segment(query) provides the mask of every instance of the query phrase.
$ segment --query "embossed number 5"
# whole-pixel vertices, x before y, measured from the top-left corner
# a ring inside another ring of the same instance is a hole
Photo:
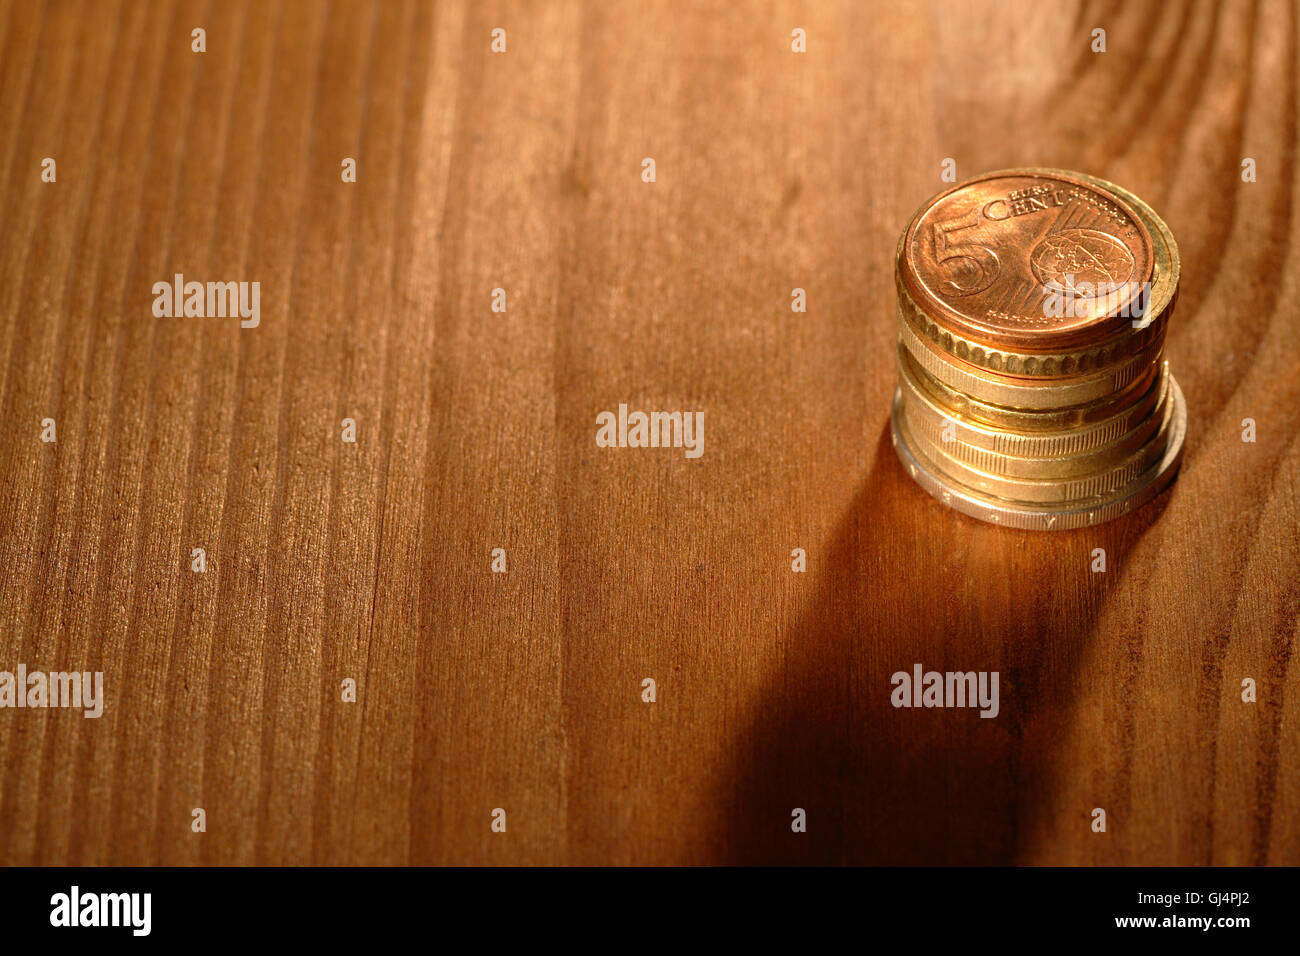
[[[969,296],[985,290],[994,282],[1000,270],[1000,262],[994,250],[986,246],[969,243],[951,243],[950,234],[976,226],[979,220],[979,210],[972,210],[967,216],[932,224],[932,235],[937,263],[942,272],[946,272],[944,292],[954,296]],[[970,273],[969,266],[963,268],[957,264],[962,260],[967,260],[979,270],[979,274],[965,282],[958,281]]]

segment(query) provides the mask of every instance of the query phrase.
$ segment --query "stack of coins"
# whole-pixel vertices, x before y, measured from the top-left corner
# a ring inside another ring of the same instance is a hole
[[[1047,169],[998,171],[958,185],[927,202],[910,221],[898,245],[896,269],[899,333],[892,431],[894,448],[908,473],[936,499],[976,518],[1016,528],[1061,529],[1097,524],[1128,512],[1166,488],[1178,469],[1186,430],[1185,401],[1162,356],[1177,291],[1180,267],[1176,243],[1166,224],[1141,200],[1114,184],[1083,174]]]

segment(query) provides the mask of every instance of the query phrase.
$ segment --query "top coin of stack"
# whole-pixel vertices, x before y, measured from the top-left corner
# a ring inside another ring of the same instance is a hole
[[[902,233],[896,259],[899,335],[891,433],[895,450],[910,475],[935,498],[976,518],[1017,528],[1062,529],[1096,524],[1129,512],[1167,486],[1178,469],[1186,430],[1185,401],[1163,358],[1164,341],[1176,299],[1180,267],[1176,243],[1166,224],[1140,199],[1112,183],[1079,173],[1033,168],[997,171],[955,186],[925,203]]]

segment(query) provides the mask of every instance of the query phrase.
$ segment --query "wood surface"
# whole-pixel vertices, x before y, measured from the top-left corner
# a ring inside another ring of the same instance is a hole
[[[1300,862],[1300,702],[1295,655],[1300,607],[1297,169],[1297,9],[1293,3],[438,2],[10,2],[0,12],[0,669],[103,671],[107,704],[99,720],[65,709],[0,709],[0,862],[8,864],[651,864],[802,863],[1291,864]],[[908,479],[890,449],[895,241],[912,211],[938,189],[945,157],[963,178],[994,168],[1035,164],[1080,169],[1124,184],[1166,217],[1182,249],[1183,284],[1166,354],[1189,402],[1187,457],[1173,490],[1128,518],[1090,530],[1042,534],[989,527],[941,507]],[[918,662],[928,669],[999,671],[1001,713],[893,708],[889,676]],[[595,415],[618,408],[705,411],[705,450],[597,448]],[[261,282],[261,321],[154,317],[152,283],[186,278]],[[342,158],[357,159],[357,183],[341,182]],[[492,549],[506,549],[508,572],[491,573]],[[791,312],[791,289],[806,289],[807,313]],[[507,52],[491,52],[492,28],[506,28]],[[57,160],[57,182],[41,182],[42,158]],[[792,549],[807,549],[808,572],[792,572]],[[57,443],[41,442],[42,419],[56,419]]]

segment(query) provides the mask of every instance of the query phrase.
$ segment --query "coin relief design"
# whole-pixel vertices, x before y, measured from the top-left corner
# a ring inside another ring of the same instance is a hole
[[[1140,218],[1119,197],[1063,173],[1027,172],[1016,175],[995,174],[974,180],[939,195],[919,212],[905,234],[899,265],[901,279],[911,295],[954,333],[991,346],[1037,350],[1059,349],[1121,329],[1141,306],[1141,288],[1153,278],[1152,237]],[[1056,308],[1047,300],[1057,295]]]
[[[1091,229],[1070,229],[1047,234],[1034,248],[1030,257],[1030,264],[1036,277],[1044,284],[1056,283],[1083,297],[1097,298],[1097,287],[1105,283],[1118,288],[1131,280],[1136,265],[1133,256],[1119,239],[1107,233]]]

